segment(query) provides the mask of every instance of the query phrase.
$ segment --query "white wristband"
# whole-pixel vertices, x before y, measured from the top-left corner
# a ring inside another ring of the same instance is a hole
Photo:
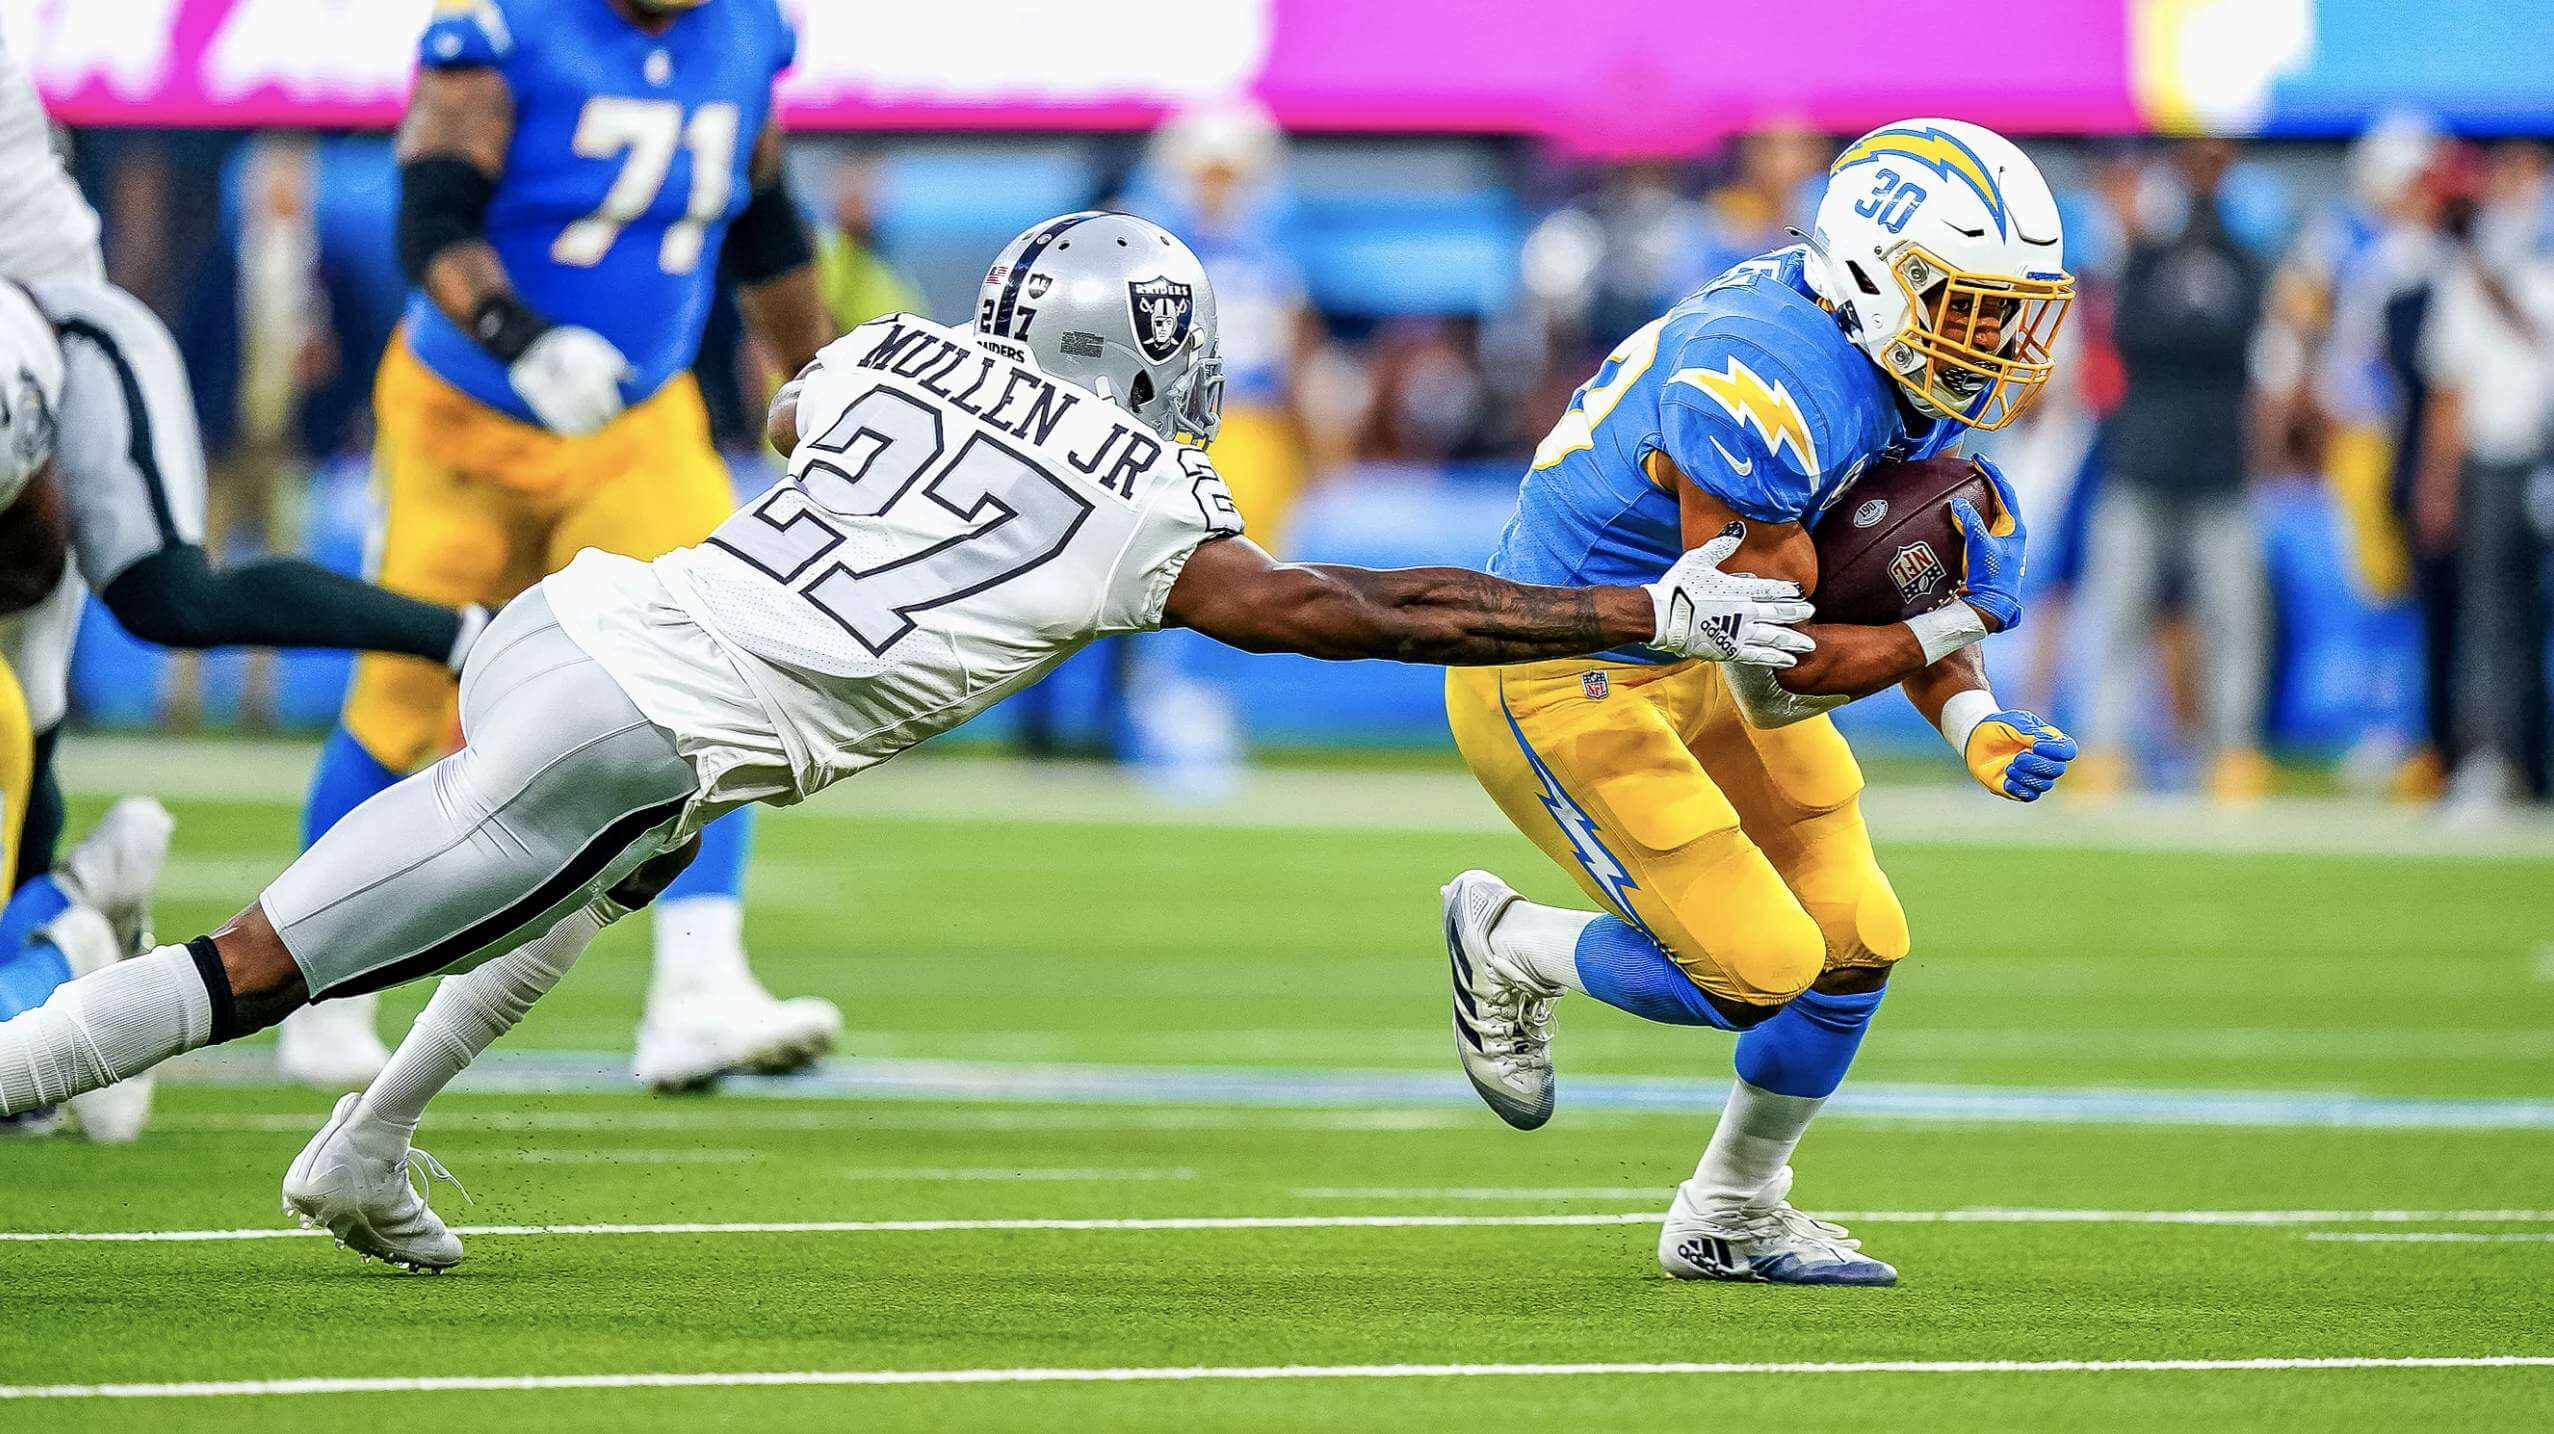
[[[1954,600],[1936,609],[1905,621],[1919,641],[1927,667],[1982,640],[1989,635],[1977,610],[1964,601]]]
[[[1967,689],[1954,694],[1943,706],[1939,720],[1939,729],[1955,753],[1965,758],[1966,743],[1978,725],[2001,708],[1991,692],[1985,689]]]

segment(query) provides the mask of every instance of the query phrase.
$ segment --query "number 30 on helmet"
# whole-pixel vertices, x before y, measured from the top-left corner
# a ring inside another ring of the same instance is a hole
[[[2063,267],[2061,224],[2054,198],[2036,166],[2016,145],[1984,127],[1956,120],[1920,117],[1883,126],[1846,145],[1834,162],[1816,218],[1808,276],[1855,342],[1927,413],[1991,431],[2011,423],[2029,406],[2053,372],[2052,344],[2074,295],[2074,279]]]

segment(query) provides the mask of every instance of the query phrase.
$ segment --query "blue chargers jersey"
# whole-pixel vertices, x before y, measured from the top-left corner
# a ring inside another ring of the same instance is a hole
[[[646,34],[602,0],[442,0],[420,44],[420,64],[429,69],[492,68],[502,76],[513,98],[514,129],[485,230],[517,290],[537,314],[600,332],[627,356],[636,374],[621,387],[626,402],[644,399],[693,362],[712,298],[726,225],[750,198],[750,154],[770,115],[773,80],[794,58],[795,38],[772,0],[719,0],[679,13],[662,34]],[[405,309],[409,342],[426,366],[480,402],[527,422],[536,421],[509,384],[504,367],[417,291]]]
[[[1684,551],[1678,495],[1650,478],[1643,460],[1661,450],[1685,476],[1749,521],[1813,525],[1873,460],[1925,458],[1955,446],[1963,431],[1950,419],[1910,426],[1895,385],[1816,300],[1803,274],[1804,249],[1794,246],[1741,262],[1626,339],[1579,390],[1537,453],[1488,570],[1511,580],[1553,585],[1639,585],[1656,581]],[[1673,661],[1644,646],[1604,653],[1612,661]]]

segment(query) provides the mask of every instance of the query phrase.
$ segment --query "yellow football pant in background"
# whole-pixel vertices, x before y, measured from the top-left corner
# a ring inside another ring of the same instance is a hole
[[[1576,660],[1450,671],[1446,682],[1449,723],[1466,763],[1512,821],[1602,906],[1653,937],[1700,988],[1724,1000],[1756,1005],[1785,1003],[1828,970],[1886,966],[1907,954],[1909,939],[1904,912],[1874,856],[1858,802],[1862,775],[1844,739],[1824,716],[1773,731],[1748,727],[1715,664],[1647,666]]]
[[[681,374],[595,435],[564,438],[485,407],[423,366],[401,337],[386,352],[375,386],[376,476],[383,513],[375,580],[390,590],[436,603],[500,605],[560,568],[585,547],[648,560],[704,538],[736,505],[728,470],[710,442],[706,411],[692,377]],[[394,771],[411,771],[437,752],[451,731],[456,688],[441,665],[408,656],[367,654],[360,656],[342,716],[346,729],[375,758]]]
[[[34,730],[24,693],[9,664],[0,661],[0,873],[15,873],[23,826],[31,794],[34,765]]]

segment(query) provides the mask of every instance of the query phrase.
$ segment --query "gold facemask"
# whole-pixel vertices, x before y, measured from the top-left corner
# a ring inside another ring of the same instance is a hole
[[[1991,431],[2009,425],[2027,409],[2054,372],[2053,342],[2076,293],[2072,275],[2027,278],[1971,273],[1954,268],[1919,246],[1908,244],[1893,259],[1890,272],[1908,299],[1907,321],[1884,353],[1883,366],[1928,408],[1972,428]]]

